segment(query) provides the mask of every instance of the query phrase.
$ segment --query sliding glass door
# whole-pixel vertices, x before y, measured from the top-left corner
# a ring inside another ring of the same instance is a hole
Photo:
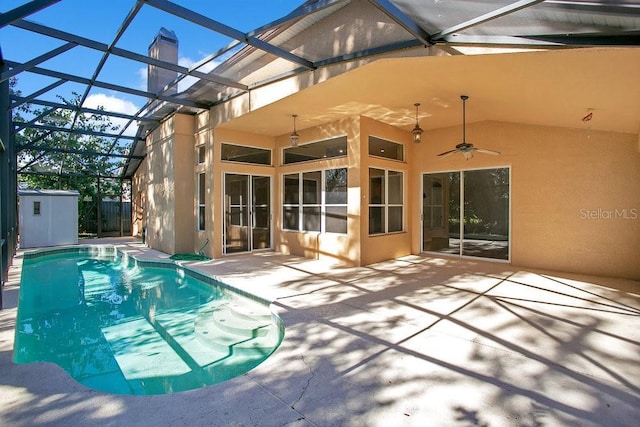
[[[271,247],[271,234],[270,230],[271,216],[270,205],[271,193],[271,177],[226,173],[224,186],[225,214],[224,254],[244,252],[260,249],[267,249]]]
[[[251,214],[252,218],[251,225],[251,244],[252,250],[267,249],[271,248],[271,230],[270,226],[271,220],[271,210],[270,206],[271,192],[271,179],[267,176],[251,176]]]
[[[422,247],[423,251],[505,260],[509,260],[510,199],[509,178],[510,172],[508,167],[489,169],[423,174],[422,184],[423,190],[422,219]]]
[[[491,169],[468,171],[463,172],[464,180],[464,217],[462,255],[474,256],[507,260],[509,259],[509,169],[504,167],[499,169]]]

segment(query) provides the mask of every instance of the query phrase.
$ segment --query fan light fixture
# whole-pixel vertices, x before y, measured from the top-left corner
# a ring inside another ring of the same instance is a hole
[[[459,152],[463,154],[464,159],[468,160],[472,158],[474,152],[493,155],[500,155],[499,151],[485,149],[474,147],[473,144],[466,141],[466,101],[470,98],[466,95],[461,95],[460,98],[462,101],[462,142],[456,145],[454,149],[438,154],[438,157],[443,158],[447,157],[457,152]]]
[[[293,147],[297,147],[298,145],[299,140],[299,136],[297,132],[296,131],[296,121],[297,115],[292,115],[293,119],[293,131],[289,137],[290,141],[290,145]]]
[[[420,127],[418,121],[418,108],[420,105],[420,103],[415,103],[414,105],[416,108],[416,122],[415,126],[412,131],[413,141],[415,143],[419,143],[421,142],[423,130]]]

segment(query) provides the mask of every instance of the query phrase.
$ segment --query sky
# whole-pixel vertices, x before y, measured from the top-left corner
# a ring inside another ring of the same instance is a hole
[[[145,4],[115,46],[147,56],[149,45],[161,27],[174,30],[179,42],[179,64],[188,67],[230,43],[231,39]],[[112,42],[124,19],[136,4],[136,0],[64,0],[25,18],[31,21],[107,44]],[[302,4],[305,0],[173,0],[173,2],[243,32],[247,32],[284,16]],[[4,59],[24,63],[64,44],[64,41],[33,33],[11,26],[0,28],[0,46]],[[146,64],[113,56],[109,57],[97,80],[142,90],[146,90]],[[39,65],[40,67],[91,78],[103,52],[79,46],[70,50]],[[143,106],[146,99],[100,88],[93,88],[84,106],[94,108],[100,105],[106,110],[133,113]],[[17,89],[27,96],[56,81],[56,79],[31,73],[20,73]],[[70,99],[73,92],[83,94],[86,86],[68,82],[37,98],[57,102],[56,93]],[[0,12],[4,13],[29,2],[25,0],[1,0]],[[126,133],[136,132],[133,128]]]

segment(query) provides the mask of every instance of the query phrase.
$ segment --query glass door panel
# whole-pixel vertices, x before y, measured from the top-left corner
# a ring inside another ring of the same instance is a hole
[[[252,205],[251,210],[253,214],[252,229],[252,250],[271,248],[270,215],[270,177],[258,176],[252,176]]]
[[[431,251],[455,254],[459,254],[460,248],[459,232],[460,216],[460,175],[458,171],[449,173],[423,174],[423,204],[422,208],[423,214],[423,251]]]
[[[270,177],[227,173],[225,177],[225,222],[224,253],[229,254],[249,251],[259,249],[266,249],[271,247],[271,213],[270,208],[271,190]]]
[[[249,250],[249,205],[248,207],[249,178],[247,175],[225,174],[225,228],[224,253],[231,253],[244,252]]]
[[[505,260],[509,260],[509,193],[509,168],[490,169],[428,174],[423,174],[422,183],[423,193],[422,250],[426,251]]]
[[[462,255],[508,260],[509,254],[509,168],[504,168],[494,169],[464,171],[464,234]]]

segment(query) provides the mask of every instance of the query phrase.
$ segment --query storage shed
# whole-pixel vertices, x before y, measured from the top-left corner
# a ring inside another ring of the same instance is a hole
[[[19,190],[19,228],[20,248],[78,244],[78,199],[79,195],[78,191],[56,190]]]

